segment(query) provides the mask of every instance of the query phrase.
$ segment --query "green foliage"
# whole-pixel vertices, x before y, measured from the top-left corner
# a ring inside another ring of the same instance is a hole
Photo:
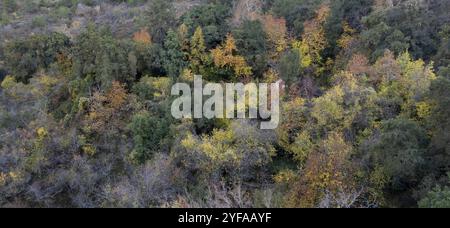
[[[231,8],[223,4],[217,4],[209,3],[211,4],[196,6],[188,12],[182,16],[181,21],[188,27],[189,31],[189,36],[192,36],[198,27],[202,27],[203,29],[205,42],[207,47],[212,48],[223,42],[225,36],[229,31],[229,27],[227,23],[227,19],[231,16]]]
[[[300,62],[300,53],[297,51],[289,51],[282,56],[280,61],[279,68],[280,74],[283,80],[285,80],[288,85],[292,84],[296,82],[299,78],[301,73]]]
[[[39,69],[51,67],[49,66],[55,62],[59,54],[66,54],[66,52],[70,47],[70,42],[68,37],[59,33],[52,33],[48,35],[35,35],[26,39],[22,39],[8,43],[5,49],[5,60],[6,67],[16,78],[18,80],[22,82],[27,82]]]
[[[241,1],[247,8],[243,10],[236,7],[236,1],[92,0],[28,1],[1,0],[0,8],[0,207],[239,207],[449,207],[450,122],[449,1],[321,0],[281,0]],[[280,82],[280,126],[275,130],[259,130],[260,120],[216,119],[173,119],[170,112],[172,102],[171,87],[176,82],[192,83],[195,74],[200,74],[207,82]]]
[[[18,8],[18,6],[16,0],[3,0],[1,3],[2,8],[8,13],[10,13],[15,12]]]
[[[268,51],[268,39],[266,34],[262,26],[261,22],[257,21],[245,21],[241,26],[233,31],[233,36],[236,41],[237,50],[238,54],[244,57],[252,69],[255,77],[261,77],[267,71]]]
[[[173,78],[179,77],[182,70],[188,66],[188,54],[183,51],[183,44],[180,36],[181,35],[172,30],[169,30],[164,45],[165,52],[164,57],[164,65],[165,69],[169,76]]]
[[[150,2],[150,6],[146,12],[146,23],[148,23],[148,27],[150,28],[151,34],[155,42],[160,43],[164,41],[167,31],[175,25],[175,18],[173,6],[173,0],[155,0]]]
[[[132,50],[130,46],[125,43],[115,40],[107,29],[96,29],[92,24],[76,39],[73,57],[74,65],[74,72],[76,77],[84,80],[91,86],[97,86],[104,89],[109,87],[112,81],[119,81],[125,83],[134,82],[136,70],[132,70],[138,66],[132,66],[133,61],[129,61],[129,55]]]
[[[343,25],[342,21],[348,23],[350,27],[358,30],[362,30],[363,26],[362,22],[362,18],[370,13],[372,6],[373,0],[336,0],[331,2],[331,11],[330,16],[327,20],[326,27],[326,31],[331,53],[328,55],[336,55],[338,46],[337,45],[337,41],[344,31]]]
[[[160,153],[164,149],[165,141],[169,134],[169,124],[167,120],[163,118],[154,117],[149,112],[142,112],[144,113],[139,113],[133,116],[132,120],[129,127],[131,130],[133,137],[134,144],[134,148],[130,155],[131,161],[141,164],[148,160],[152,158],[155,153]]]
[[[433,56],[437,51],[439,43],[438,34],[445,22],[440,19],[450,7],[448,2],[436,3],[429,6],[425,4],[414,4],[414,1],[410,0],[397,4],[393,7],[387,7],[376,10],[363,20],[368,29],[362,32],[362,42],[364,47],[372,52],[372,61],[383,54],[385,47],[398,54],[408,49],[414,58],[422,58],[427,59]]]
[[[296,35],[300,35],[303,30],[303,23],[307,20],[312,18],[315,14],[315,10],[320,4],[324,0],[275,0],[272,5],[272,10],[276,15],[280,17],[284,17],[287,21],[288,26],[291,31],[295,32]]]
[[[419,207],[422,208],[450,208],[450,188],[448,187],[443,187],[437,186],[425,196],[426,197],[419,201]]]
[[[441,171],[442,170],[446,172],[450,171],[447,165],[450,160],[450,140],[448,136],[448,133],[450,129],[450,123],[449,119],[450,111],[450,79],[440,77],[439,79],[433,82],[430,91],[430,97],[435,104],[431,114],[430,119],[433,131],[432,138],[432,145],[434,149],[432,153],[433,157],[431,166],[438,168],[437,170]]]
[[[395,191],[404,190],[415,185],[420,181],[423,174],[423,170],[425,161],[425,154],[429,141],[425,131],[416,123],[412,121],[403,119],[397,119],[383,122],[379,134],[372,136],[372,140],[368,146],[368,151],[373,161],[373,165],[377,167],[382,167],[385,173],[390,178],[390,188]]]

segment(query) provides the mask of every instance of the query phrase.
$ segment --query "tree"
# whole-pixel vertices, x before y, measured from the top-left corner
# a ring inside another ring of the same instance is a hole
[[[431,191],[422,199],[418,203],[420,208],[450,208],[450,189],[449,187],[445,187],[437,186]]]
[[[450,122],[448,117],[450,114],[450,97],[449,99],[450,80],[443,77],[439,77],[436,81],[432,82],[432,84],[429,95],[435,105],[433,106],[432,113],[429,117],[431,121],[432,133],[432,149],[431,154],[432,158],[430,166],[435,168],[438,176],[445,175],[445,173],[450,171],[448,167],[450,159],[450,140],[447,133],[450,129]]]
[[[146,28],[144,28],[139,31],[133,34],[133,40],[138,43],[143,43],[141,44],[147,45],[151,44],[152,40],[152,39],[149,33],[148,33]]]
[[[416,0],[408,0],[393,4],[395,1],[378,1],[380,6],[365,18],[363,22],[367,28],[361,34],[363,48],[369,51],[368,56],[371,56],[371,61],[376,60],[379,56],[383,55],[384,49],[389,49],[397,55],[408,50],[415,59],[420,58],[426,60],[435,55],[439,46],[439,33],[446,23],[442,20],[444,13],[450,9],[450,4],[447,2],[434,1],[426,3],[417,4]]]
[[[93,25],[89,25],[87,29],[80,34],[76,39],[73,51],[74,73],[78,80],[83,80],[88,84],[87,88],[82,88],[83,92],[88,92],[90,88],[95,87],[107,90],[113,81],[118,81],[124,83],[134,82],[136,70],[132,68],[138,68],[139,63],[133,66],[130,65],[129,57],[132,47],[126,43],[120,42],[114,39],[109,29],[105,28],[97,29]],[[140,60],[136,55],[136,61]]]
[[[143,112],[134,115],[130,124],[129,127],[132,133],[134,144],[134,148],[130,155],[131,160],[136,163],[142,164],[151,159],[156,153],[161,153],[165,144],[165,140],[169,135],[169,122],[164,118],[160,118],[153,116],[147,112]]]
[[[449,65],[450,65],[450,26],[446,24],[443,28],[439,33],[441,41],[440,42],[440,46],[438,50],[437,54],[435,58],[437,64],[435,65],[438,67],[445,67]]]
[[[236,50],[239,55],[244,57],[246,61],[252,69],[253,73],[255,77],[261,78],[268,68],[267,66],[268,56],[267,52],[269,48],[268,38],[266,33],[260,21],[244,21],[244,23],[238,28],[234,30],[232,34],[235,40]]]
[[[236,55],[237,49],[233,35],[229,34],[224,44],[211,51],[213,60],[216,67],[223,68],[234,71],[234,76],[238,78],[240,77],[245,78],[250,76],[252,68],[248,66],[244,58],[241,56]]]
[[[302,68],[308,68],[312,67],[315,69],[315,73],[319,73],[323,70],[321,67],[323,63],[322,53],[327,46],[327,41],[325,35],[324,25],[329,14],[330,9],[328,5],[322,5],[316,12],[316,16],[314,19],[306,21],[304,24],[304,30],[302,34],[302,40],[294,42],[293,47],[296,50],[300,52],[300,64]]]
[[[283,18],[277,18],[272,15],[268,14],[269,15],[265,15],[260,19],[264,29],[268,37],[268,41],[270,42],[270,48],[273,52],[272,56],[275,57],[286,50],[288,45],[287,36],[287,32],[286,20]]]
[[[372,4],[373,0],[337,0],[331,2],[330,7],[330,14],[325,25],[326,36],[329,44],[328,50],[326,56],[336,56],[343,47],[337,46],[337,42],[343,35],[347,33],[345,28],[351,28],[357,31],[361,31],[363,27],[362,19],[370,13],[372,9]]]
[[[288,84],[286,85],[291,85],[298,81],[300,77],[301,72],[300,61],[300,53],[297,51],[289,51],[282,56],[278,67],[279,69],[281,78]]]
[[[173,0],[155,0],[150,2],[150,4],[146,12],[146,17],[148,25],[151,34],[155,42],[160,43],[164,41],[167,31],[175,25],[175,17],[173,5]]]
[[[188,35],[191,36],[195,33],[196,28],[201,27],[203,28],[205,43],[208,49],[215,47],[223,41],[223,39],[229,31],[227,20],[231,15],[231,7],[224,4],[218,3],[210,3],[210,4],[195,6],[188,12],[182,16],[181,20],[188,29]]]
[[[124,85],[116,81],[113,81],[110,88],[106,93],[96,92],[94,94],[89,100],[86,108],[87,114],[84,119],[84,125],[88,126],[89,130],[103,136],[108,137],[106,136],[117,134],[117,132],[123,130],[124,126],[121,122],[123,117],[126,112],[130,110],[128,104],[126,103],[130,101]]]
[[[425,153],[428,146],[429,140],[424,130],[416,123],[412,121],[399,118],[399,119],[385,121],[382,125],[379,134],[374,134],[371,140],[367,142],[368,152],[372,160],[372,166],[382,168],[389,179],[389,188],[394,192],[402,192],[418,184],[422,178],[425,161]]]
[[[164,62],[164,66],[169,76],[173,78],[179,77],[181,72],[188,64],[187,60],[188,56],[183,50],[183,44],[180,39],[180,35],[173,30],[169,30],[166,39],[164,43],[165,55]]]
[[[6,10],[7,13],[11,13],[15,12],[18,8],[18,4],[17,4],[16,0],[3,0],[0,5],[5,10]]]
[[[322,1],[320,0],[275,0],[272,5],[272,9],[276,16],[285,18],[287,22],[288,28],[296,34],[300,34],[303,30],[303,23],[307,20],[311,19],[314,15],[315,10]]]
[[[322,146],[315,151],[309,156],[304,169],[300,175],[299,179],[292,189],[286,200],[289,207],[318,207],[322,206],[337,207],[353,207],[359,195],[359,190],[356,185],[355,178],[352,174],[356,171],[354,165],[349,158],[352,152],[352,147],[345,142],[341,134],[332,131],[327,138],[322,142]],[[335,199],[339,198],[339,195],[355,195],[353,200],[349,200],[344,204],[338,204],[339,201],[329,202],[327,198],[331,196]]]
[[[203,33],[202,27],[198,27],[195,32],[191,40],[190,47],[190,53],[189,57],[190,67],[195,74],[200,74],[207,63],[208,59]]]
[[[33,35],[27,38],[14,41],[7,44],[5,52],[5,66],[18,80],[25,83],[41,68],[48,68],[53,63],[57,61],[57,56],[67,52],[71,45],[69,38],[63,34],[57,33],[52,33],[47,35]]]

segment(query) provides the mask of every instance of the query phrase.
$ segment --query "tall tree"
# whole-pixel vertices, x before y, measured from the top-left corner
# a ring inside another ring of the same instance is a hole
[[[195,32],[192,38],[191,37],[190,50],[190,54],[189,58],[190,66],[192,70],[195,74],[199,74],[201,73],[203,68],[207,62],[208,61],[208,57],[206,52],[205,39],[204,41],[203,31],[201,27],[198,27]]]
[[[152,36],[155,42],[160,43],[164,41],[167,31],[175,25],[176,23],[173,5],[173,0],[152,0],[146,12],[146,16],[149,28]]]

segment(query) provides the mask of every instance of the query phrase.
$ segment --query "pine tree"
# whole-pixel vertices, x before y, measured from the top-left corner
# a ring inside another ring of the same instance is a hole
[[[191,40],[190,49],[190,66],[192,70],[195,74],[200,74],[202,70],[202,69],[207,61],[206,47],[202,29],[201,27],[198,27],[195,32]]]

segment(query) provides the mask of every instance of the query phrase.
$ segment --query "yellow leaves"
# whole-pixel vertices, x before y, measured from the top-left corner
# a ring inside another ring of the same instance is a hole
[[[125,86],[116,81],[114,81],[110,90],[106,96],[108,100],[110,103],[111,108],[116,109],[120,108],[125,102],[128,96],[126,91],[124,87],[126,87]]]
[[[348,191],[351,192],[355,189],[355,169],[349,158],[352,151],[352,146],[346,143],[342,134],[337,132],[331,132],[326,139],[322,141],[321,146],[311,152],[302,171],[301,170],[299,180],[292,189],[292,194],[288,197],[294,199],[287,202],[296,207],[314,207],[323,199],[323,195],[325,192],[331,194],[337,194]]]
[[[89,98],[84,97],[80,97],[82,98],[79,98],[78,103],[78,111],[84,111],[88,108],[89,102]]]
[[[82,149],[83,153],[84,153],[89,156],[91,157],[95,155],[96,153],[96,148],[92,145],[89,144],[87,145],[82,146]]]
[[[331,90],[321,97],[314,99],[314,106],[311,115],[316,119],[317,123],[321,126],[333,127],[335,124],[339,124],[344,117],[344,108],[342,107],[344,92],[340,86],[336,86]]]
[[[283,170],[279,172],[273,177],[274,181],[278,184],[287,184],[291,183],[298,178],[295,172],[289,169],[285,170]]]
[[[202,29],[201,27],[198,27],[195,32],[191,40],[190,47],[190,56],[189,60],[191,64],[191,67],[195,74],[196,73],[202,73],[200,72],[203,66],[208,60],[208,56],[206,52],[206,47]]]
[[[234,139],[234,135],[233,131],[229,130],[226,131],[222,130],[214,130],[213,133],[212,139],[218,142],[229,143],[231,143]]]
[[[311,153],[315,146],[309,134],[309,132],[305,131],[303,131],[299,134],[298,134],[293,144],[289,146],[290,150],[290,152],[294,155],[294,159],[298,162],[301,163],[305,162],[309,154]]]
[[[36,131],[37,135],[39,140],[41,140],[48,136],[48,131],[43,127],[39,128]]]
[[[106,94],[99,92],[95,92],[88,102],[87,109],[88,112],[85,118],[85,126],[88,126],[91,130],[97,131],[104,130],[106,126],[110,127],[114,124],[119,124],[117,117],[118,116],[125,112],[126,105],[129,97],[125,89],[125,85],[123,85],[118,82],[114,81],[110,89]],[[82,107],[83,108],[85,104],[79,103]],[[84,109],[80,109],[82,112]]]
[[[44,96],[50,93],[52,89],[59,81],[57,78],[53,77],[44,74],[37,77],[32,78],[31,80],[31,84],[33,85],[32,89],[32,93],[37,96]]]
[[[152,43],[152,39],[150,34],[148,33],[147,28],[142,28],[141,30],[133,34],[133,40],[138,43],[147,45]]]
[[[280,78],[278,72],[277,73],[274,69],[270,68],[267,72],[264,73],[263,82],[266,83],[273,83],[277,82]]]
[[[19,171],[11,171],[13,172],[9,172],[8,175],[3,174],[7,181],[9,179],[13,182],[20,182],[23,178],[23,174]]]
[[[350,155],[352,151],[352,146],[346,143],[342,134],[337,132],[330,132],[327,139],[323,142],[322,149],[327,153],[332,156],[337,160],[340,161],[345,161]],[[333,165],[340,165],[337,161],[336,162],[335,160]]]
[[[17,82],[16,81],[14,77],[9,75],[5,77],[1,84],[1,86],[3,89],[7,89],[11,88],[16,85]]]
[[[168,92],[171,84],[171,79],[167,77],[162,77],[153,81],[152,86],[156,91],[153,95],[157,98],[162,97],[164,98],[168,96]]]
[[[218,163],[227,162],[239,162],[240,158],[236,152],[233,147],[234,135],[231,130],[217,130],[217,129],[213,131],[212,136],[208,136],[204,137],[200,147],[203,153],[209,157],[215,162],[220,162]]]
[[[4,186],[5,184],[6,186],[8,175],[4,174],[5,173],[0,172],[0,187]]]
[[[276,53],[277,54],[282,53],[287,47],[287,31],[286,20],[283,18],[277,18],[269,14],[262,17],[261,17],[260,21],[261,21],[265,31],[267,33],[269,41],[271,44],[273,49],[275,49]]]
[[[141,90],[146,90],[151,91],[151,95],[154,97],[151,99],[159,100],[163,100],[168,97],[170,96],[170,92],[172,81],[169,77],[150,77],[146,76],[146,77],[141,78],[140,83],[146,86]],[[183,74],[185,73],[187,72],[183,72]]]
[[[328,5],[324,4],[316,11],[316,17],[312,20],[304,22],[304,30],[301,41],[294,41],[292,45],[294,49],[299,51],[301,58],[300,66],[303,68],[309,67],[313,64],[321,64],[322,60],[321,53],[327,46],[327,40],[325,34],[324,24],[329,14],[330,9]]]
[[[310,48],[308,44],[304,41],[294,41],[293,46],[293,48],[299,51],[301,57],[300,60],[300,65],[302,68],[306,68],[312,65],[313,61],[313,59],[310,53]]]
[[[97,150],[95,146],[87,142],[88,141],[85,135],[79,135],[78,138],[78,143],[80,144],[80,148],[82,152],[88,156],[92,157],[93,156],[97,153]]]
[[[323,3],[316,12],[317,18],[316,16],[316,21],[318,21],[320,23],[324,23],[330,14],[331,10],[330,6],[326,3]]]
[[[234,54],[237,50],[234,38],[229,34],[226,39],[225,43],[215,49],[211,51],[213,59],[215,66],[221,68],[227,67],[233,69],[236,76],[241,77],[249,77],[252,73],[252,69],[247,64],[244,57],[240,56]]]
[[[387,184],[389,183],[390,179],[383,168],[381,167],[375,167],[375,168],[370,175],[369,179],[370,187],[368,190],[369,194],[369,198],[368,200],[375,202],[383,202],[384,200],[384,195],[383,191]]]
[[[193,82],[194,80],[194,75],[190,69],[184,69],[181,75],[181,80],[187,82]]]
[[[43,75],[37,78],[37,79],[39,83],[40,84],[46,87],[47,88],[48,88],[57,84],[58,80],[56,78],[48,76],[49,75]]]
[[[339,40],[338,39],[337,43],[340,48],[345,49],[349,48],[350,45],[353,40],[353,37],[356,32],[356,30],[351,27],[348,23],[349,22],[343,22],[343,33]]]
[[[419,102],[416,104],[417,116],[421,119],[425,119],[431,116],[433,107],[430,103],[426,102]]]
[[[236,152],[234,147],[235,137],[233,132],[231,129],[225,130],[217,130],[216,128],[210,136],[206,135],[197,141],[192,134],[188,134],[181,142],[181,144],[185,149],[189,150],[193,150],[197,149],[203,154],[210,158],[214,164],[220,164],[225,162],[229,162],[238,163],[240,160],[240,156]]]
[[[194,149],[196,142],[192,134],[188,134],[185,139],[184,138],[181,142],[181,145],[186,149],[190,150]]]

